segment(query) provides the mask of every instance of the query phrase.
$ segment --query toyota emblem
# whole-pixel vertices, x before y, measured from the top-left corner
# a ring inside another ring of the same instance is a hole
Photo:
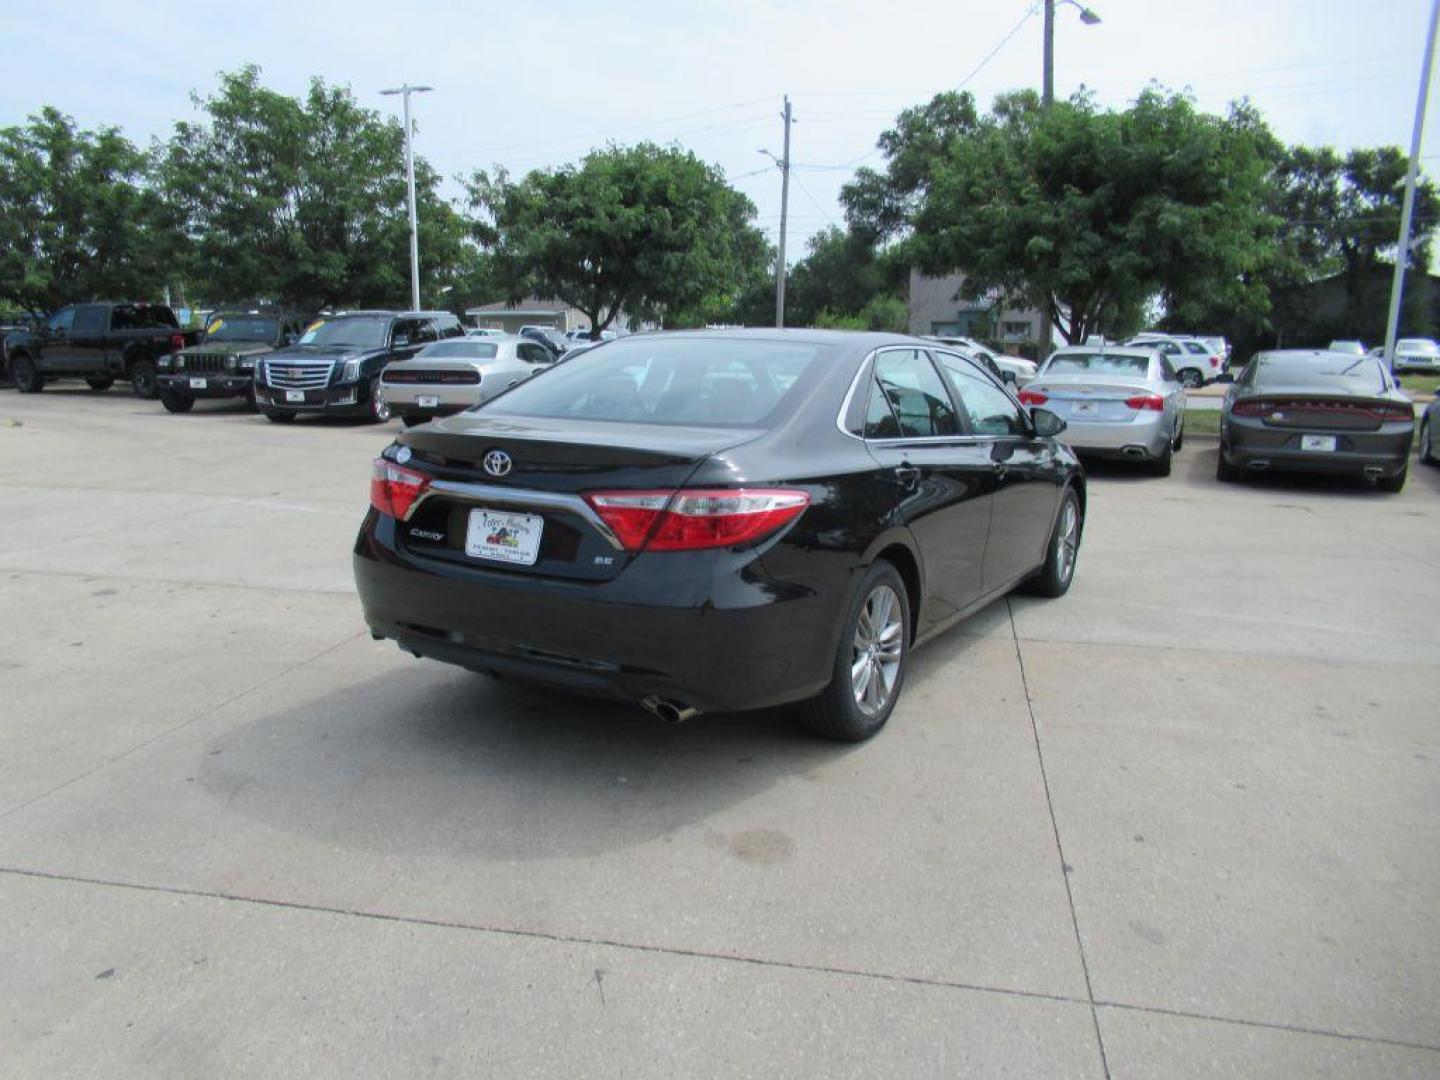
[[[503,477],[511,471],[513,466],[513,460],[509,454],[501,450],[493,450],[486,454],[483,460],[484,471],[494,477]]]

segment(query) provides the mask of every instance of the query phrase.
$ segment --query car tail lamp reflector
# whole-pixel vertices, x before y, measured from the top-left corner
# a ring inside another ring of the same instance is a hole
[[[787,489],[743,488],[594,492],[584,497],[628,552],[696,550],[739,545],[768,536],[803,512],[810,500],[807,492]]]
[[[1209,358],[1210,366],[1213,368],[1218,368],[1220,365],[1220,358],[1217,356],[1212,356]]]
[[[1375,411],[1381,423],[1390,422],[1413,422],[1414,414],[1413,405],[1397,403],[1395,404],[1381,405]]]
[[[370,504],[380,512],[402,520],[430,483],[430,476],[398,465],[383,458],[379,458],[374,461],[370,493]]]
[[[1234,404],[1231,411],[1236,416],[1254,418],[1266,418],[1274,412],[1274,403],[1259,401],[1242,401]]]
[[[1023,389],[1018,392],[1018,397],[1021,403],[1030,406],[1043,406],[1048,400],[1048,395],[1029,389]]]
[[[1163,411],[1164,401],[1160,395],[1139,395],[1127,398],[1125,402],[1126,406],[1136,411]]]

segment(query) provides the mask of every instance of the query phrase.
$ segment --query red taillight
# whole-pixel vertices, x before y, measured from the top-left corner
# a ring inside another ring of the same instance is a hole
[[[739,489],[693,489],[646,491],[618,491],[589,493],[585,497],[627,551],[676,551],[732,546],[753,541],[771,533],[799,515],[809,504],[809,494],[800,490],[743,488]]]
[[[402,520],[430,482],[430,476],[398,465],[383,458],[374,461],[370,493],[370,504],[381,512]]]
[[[1232,415],[1244,417],[1259,418],[1268,417],[1274,410],[1274,403],[1257,401],[1242,401],[1234,404],[1232,408]]]
[[[1210,366],[1213,368],[1218,368],[1220,365],[1220,358],[1213,355],[1210,359]]]
[[[173,333],[170,338],[171,349],[178,350],[186,347],[184,335],[179,333]]]
[[[1375,410],[1381,423],[1389,422],[1414,422],[1414,414],[1413,405],[1398,403],[1396,404],[1382,405]]]
[[[1043,406],[1048,400],[1048,395],[1029,389],[1023,389],[1018,392],[1018,397],[1021,403],[1030,406]]]
[[[1125,402],[1126,406],[1135,410],[1163,411],[1164,401],[1160,395],[1140,395],[1127,398]]]

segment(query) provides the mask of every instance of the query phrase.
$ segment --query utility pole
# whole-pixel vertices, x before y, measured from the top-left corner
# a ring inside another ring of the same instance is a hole
[[[1402,209],[1402,213],[1390,302],[1383,359],[1393,370],[1394,356],[1403,292],[1405,273],[1409,257],[1415,192],[1428,93],[1437,35],[1437,28],[1440,24],[1440,0],[1433,0],[1414,122]]]
[[[1048,108],[1053,104],[1054,94],[1054,27],[1056,0],[1043,0],[1043,66],[1042,89],[1042,108]]]
[[[789,183],[792,112],[791,104],[787,94],[784,98],[784,109],[782,114],[784,122],[783,157],[780,163],[782,174],[782,199],[779,235],[779,245],[776,275],[776,328],[784,328],[786,269],[786,239],[788,212],[788,191]]]
[[[407,83],[397,88],[382,90],[381,95],[403,95],[406,167],[410,237],[411,305],[412,310],[420,310],[418,231],[412,138],[413,132],[410,97],[412,93],[430,92],[433,88],[426,86],[412,86]]]

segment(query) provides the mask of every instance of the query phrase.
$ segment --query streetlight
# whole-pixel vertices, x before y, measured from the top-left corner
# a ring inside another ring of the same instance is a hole
[[[407,83],[399,87],[379,91],[384,96],[403,95],[404,109],[405,143],[409,222],[410,230],[410,255],[412,310],[420,310],[418,246],[418,235],[412,137],[412,127],[410,97],[412,93],[430,92],[434,88],[427,86],[412,86]]]
[[[1086,25],[1096,25],[1102,21],[1099,15],[1091,9],[1074,0],[1044,0],[1044,32],[1042,104],[1047,107],[1053,103],[1054,93],[1053,57],[1054,51],[1054,27],[1055,13],[1058,3],[1068,4],[1078,9],[1081,22]]]

